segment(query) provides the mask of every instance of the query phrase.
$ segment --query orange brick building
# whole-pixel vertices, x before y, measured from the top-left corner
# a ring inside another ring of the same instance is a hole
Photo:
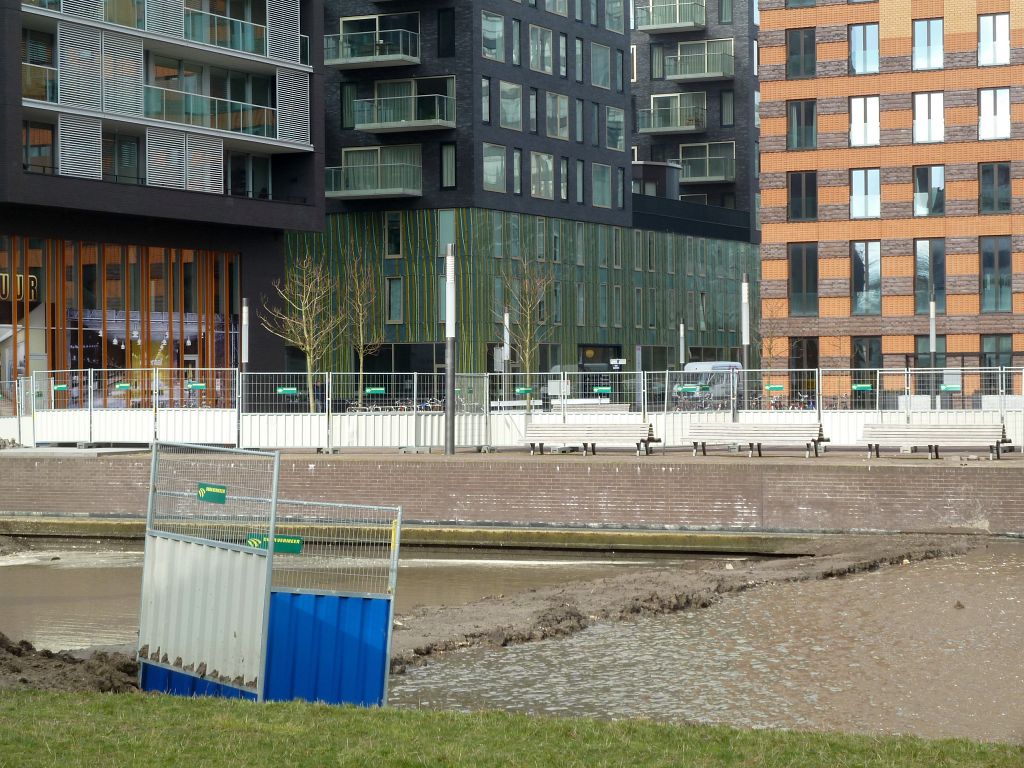
[[[761,0],[760,60],[762,252],[761,256],[762,354],[764,367],[830,367],[927,366],[929,362],[929,303],[933,296],[937,307],[937,365],[1024,365],[1024,0],[849,0]]]

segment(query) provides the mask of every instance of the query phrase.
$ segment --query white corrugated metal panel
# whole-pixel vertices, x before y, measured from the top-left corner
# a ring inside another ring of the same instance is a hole
[[[188,133],[186,141],[186,188],[193,191],[224,194],[224,150],[223,139]]]
[[[92,440],[96,442],[128,444],[149,443],[153,441],[155,424],[153,409],[143,408],[133,408],[111,409],[93,409],[92,414]]]
[[[87,410],[37,410],[35,414],[35,435],[39,443],[67,443],[88,442],[90,438],[90,429],[89,414]]]
[[[147,31],[165,34],[179,38],[184,37],[184,0],[146,0],[145,9]]]
[[[236,409],[192,408],[162,408],[157,411],[157,439],[166,442],[182,442],[218,445],[236,445],[238,436],[238,415]]]
[[[60,7],[60,11],[68,15],[97,20],[103,20],[104,16],[104,4],[103,0],[62,0]]]
[[[241,432],[242,448],[304,448],[315,449],[327,447],[328,443],[327,433],[328,419],[327,414],[295,413],[284,414],[265,413],[261,414],[243,414],[241,418]]]
[[[58,118],[58,171],[60,175],[96,179],[102,179],[102,119],[66,114],[60,114]]]
[[[310,140],[309,95],[309,76],[306,72],[282,69],[278,69],[276,78],[277,98],[277,138],[284,140],[308,144]]]
[[[144,91],[143,46],[141,38],[112,32],[104,31],[102,42],[103,64],[103,111],[142,116]]]
[[[300,62],[300,7],[299,0],[267,0],[266,8],[267,22],[267,46],[268,56],[292,62]]]
[[[186,180],[185,159],[185,132],[147,127],[146,134],[146,185],[184,189]]]
[[[96,109],[102,109],[101,46],[101,30],[59,21],[57,39],[58,65],[58,100],[60,104]]]
[[[146,646],[150,658],[157,653],[157,661],[197,672],[203,664],[208,675],[215,673],[229,681],[240,677],[247,683],[257,681],[262,674],[261,661],[267,558],[263,555],[219,548],[150,534],[146,541],[140,626],[140,648]]]
[[[0,440],[17,440],[19,436],[18,425],[18,417],[4,417],[0,418]]]

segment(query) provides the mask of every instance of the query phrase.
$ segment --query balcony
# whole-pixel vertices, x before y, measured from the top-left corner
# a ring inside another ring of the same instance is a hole
[[[24,98],[57,103],[58,97],[58,81],[56,68],[48,66],[31,64],[22,62],[22,94]]]
[[[406,96],[359,100],[354,102],[354,127],[358,130],[374,133],[391,133],[415,131],[446,130],[455,128],[455,116],[456,106],[454,97],[432,94],[426,95]]]
[[[60,0],[22,0],[22,4],[33,6],[57,12],[60,12],[61,8],[61,4]]]
[[[734,76],[735,60],[733,54],[724,52],[708,52],[666,56],[665,61],[665,76],[667,80],[676,81],[711,80],[719,80],[730,79]]]
[[[272,138],[276,138],[276,112],[273,108],[146,85],[145,90],[145,117],[199,127]]]
[[[355,199],[398,198],[407,198],[420,197],[422,193],[422,165],[407,163],[374,163],[369,164],[325,168],[325,193],[328,198]]]
[[[668,134],[695,133],[704,131],[706,127],[706,108],[702,106],[681,106],[679,107],[660,107],[638,110],[637,128],[640,134]]]
[[[705,29],[706,25],[705,3],[698,0],[677,0],[668,2],[653,0],[637,0],[634,11],[637,30],[653,34]]]
[[[672,160],[680,166],[679,180],[681,184],[694,183],[714,183],[731,182],[735,180],[735,157],[697,157]]]
[[[190,41],[263,56],[267,56],[266,27],[241,20],[207,12],[185,8],[184,38]]]
[[[416,65],[420,63],[420,45],[418,33],[406,30],[379,30],[372,32],[360,32],[324,36],[324,56],[326,65],[340,70]]]

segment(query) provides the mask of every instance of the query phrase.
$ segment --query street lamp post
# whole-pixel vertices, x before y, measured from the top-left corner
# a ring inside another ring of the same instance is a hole
[[[937,359],[936,349],[937,345],[936,332],[936,304],[934,287],[930,290],[929,311],[929,354],[930,360],[929,365],[931,370],[930,377],[930,407],[934,410],[937,404],[935,401],[936,391],[936,365]]]
[[[455,322],[456,313],[455,274],[455,263],[454,244],[448,243],[446,254],[446,317],[445,326],[446,342],[445,367],[445,455],[453,455],[455,451],[455,371],[456,367]]]

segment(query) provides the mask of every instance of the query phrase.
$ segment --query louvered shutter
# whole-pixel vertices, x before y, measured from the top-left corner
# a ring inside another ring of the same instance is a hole
[[[146,0],[145,9],[147,31],[165,34],[178,38],[184,37],[184,0]]]
[[[101,46],[101,34],[99,30],[60,21],[58,25],[58,100],[60,104],[90,108],[100,110],[102,105]]]
[[[188,134],[186,142],[187,175],[186,188],[193,191],[223,194],[224,188],[224,148],[222,139],[202,135]]]
[[[104,20],[104,7],[103,0],[62,0],[60,7],[60,11],[67,15],[96,20]]]
[[[276,58],[292,62],[300,62],[300,8],[298,0],[267,0],[267,52],[269,57]]]
[[[61,113],[58,117],[57,133],[58,153],[58,171],[60,175],[94,179],[102,179],[102,124],[101,119]]]
[[[309,77],[307,73],[293,70],[278,69],[276,79],[277,129],[277,139],[308,144],[310,139],[309,94]]]
[[[185,133],[166,129],[148,128],[146,132],[146,183],[150,186],[166,187],[184,189],[186,185],[186,166]]]
[[[104,78],[103,99],[103,111],[135,115],[143,115],[143,47],[141,38],[105,31],[102,38],[103,54],[103,74]]]

